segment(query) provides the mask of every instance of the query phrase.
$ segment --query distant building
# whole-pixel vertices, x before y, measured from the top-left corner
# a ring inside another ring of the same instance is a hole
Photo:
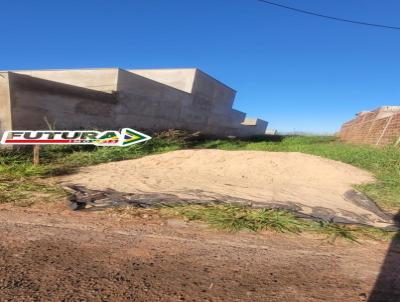
[[[371,111],[363,111],[358,113],[355,118],[343,124],[338,135],[340,139],[347,142],[360,144],[383,145],[394,143],[400,144],[400,106],[384,106]]]
[[[277,135],[277,133],[278,133],[276,129],[267,129],[265,132],[266,135]]]
[[[48,129],[49,125],[53,125],[55,129],[114,129],[126,127],[152,131],[158,131],[170,129],[182,129],[192,131],[200,131],[207,134],[222,136],[248,136],[264,134],[268,123],[256,118],[247,118],[245,113],[232,108],[236,92],[198,69],[125,70],[117,68],[97,69],[9,71],[0,72],[0,132],[7,130],[39,130]]]

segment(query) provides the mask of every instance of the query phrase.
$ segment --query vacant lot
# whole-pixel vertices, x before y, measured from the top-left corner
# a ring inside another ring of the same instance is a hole
[[[76,172],[78,168],[107,162],[138,158],[147,155],[183,149],[251,150],[307,153],[344,162],[369,171],[376,178],[377,182],[357,184],[357,188],[375,200],[387,210],[395,213],[400,204],[400,150],[390,146],[383,149],[342,144],[330,138],[312,137],[288,137],[278,141],[203,140],[197,137],[166,133],[144,144],[126,148],[90,148],[62,147],[42,148],[41,165],[32,166],[30,152],[2,153],[0,158],[0,301],[234,301],[367,301],[398,301],[400,293],[398,275],[400,248],[392,233],[376,229],[337,225],[329,222],[316,223],[296,218],[284,211],[268,211],[218,206],[186,206],[162,209],[112,209],[98,211],[94,208],[72,213],[65,205],[66,194],[56,183],[56,177]],[[203,221],[221,230],[210,228]]]
[[[356,187],[387,210],[396,213],[400,205],[400,149],[392,146],[388,146],[384,148],[376,148],[369,146],[361,146],[345,144],[338,142],[332,137],[275,137],[274,141],[265,139],[248,141],[231,139],[223,140],[209,140],[191,136],[181,136],[174,133],[164,133],[145,143],[125,148],[111,147],[50,147],[42,148],[42,165],[34,167],[31,163],[31,153],[0,154],[0,177],[3,181],[0,187],[0,202],[20,202],[24,192],[38,190],[43,192],[44,188],[40,187],[34,180],[38,177],[49,177],[73,172],[78,167],[108,162],[138,158],[146,155],[184,149],[198,148],[232,150],[249,150],[287,152],[300,152],[319,156],[339,161],[370,171],[377,179],[376,183],[361,184]],[[24,179],[24,185],[20,181]],[[47,190],[51,189],[47,185]]]

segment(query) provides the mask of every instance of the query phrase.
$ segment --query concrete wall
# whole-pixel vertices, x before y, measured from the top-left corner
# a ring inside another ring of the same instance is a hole
[[[239,136],[243,136],[245,137],[247,136],[264,135],[266,131],[268,124],[269,123],[265,121],[257,118],[246,118],[242,124],[242,125],[239,130]]]
[[[196,68],[188,68],[186,69],[156,69],[134,70],[127,70],[127,71],[166,85],[188,93],[192,93],[198,100],[197,103],[202,103],[205,99],[211,101],[214,111],[218,111],[219,108],[227,109],[231,109],[235,97],[236,91]]]
[[[0,136],[1,134],[1,137],[5,130],[12,130],[11,108],[9,90],[9,76],[8,72],[0,72]]]
[[[236,91],[232,89],[197,69],[144,70],[131,72],[121,69],[84,69],[77,70],[20,71],[16,73],[5,73],[9,78],[0,83],[0,102],[1,106],[0,117],[1,127],[9,129],[48,129],[47,121],[58,129],[75,129],[79,128],[94,129],[113,129],[128,127],[151,131],[157,131],[171,129],[181,129],[223,136],[247,136],[264,133],[267,123],[258,119],[251,123],[244,123],[246,114],[232,108]]]
[[[372,111],[360,112],[355,119],[352,120],[343,124],[338,135],[341,140],[352,143],[378,145],[382,146],[396,142],[400,137],[400,106],[385,106]]]
[[[214,112],[224,113],[228,110],[232,109],[233,104],[236,93],[236,91],[215,79],[201,71],[197,69],[194,81],[192,92],[195,98],[197,98],[202,101],[206,100],[210,100]]]
[[[210,76],[200,70],[196,69],[192,92],[193,98],[193,105],[199,111],[200,109],[204,111],[203,115],[207,116],[207,126],[202,129],[211,134],[220,135],[231,135],[235,136],[239,135],[238,130],[245,117],[245,113],[232,109],[232,107],[236,93],[236,91]]]
[[[134,120],[137,128],[157,130],[174,129],[183,129],[195,131],[202,131],[210,134],[221,135],[232,134],[244,119],[245,114],[231,108],[235,91],[197,70],[183,70],[183,74],[191,72],[190,79],[194,79],[192,93],[188,93],[162,83],[159,76],[176,76],[179,80],[179,70],[153,70],[134,73],[120,69],[118,79],[117,89],[119,93],[120,107],[116,116],[119,125]],[[158,81],[149,80],[149,74]],[[224,106],[220,106],[220,101],[224,101]],[[135,109],[138,114],[132,114]]]
[[[127,70],[130,72],[158,82],[175,88],[186,92],[191,93],[192,91],[196,70],[195,68],[188,68],[186,69],[157,69]]]
[[[122,127],[128,127],[125,125],[130,125],[137,128],[142,129],[161,130],[177,128],[182,128],[185,122],[181,118],[181,113],[183,109],[191,104],[191,98],[190,94],[174,88],[129,72],[120,68],[118,76],[118,82],[117,86],[119,103],[115,112],[116,124]]]
[[[108,128],[113,124],[113,118],[112,113],[117,101],[114,95],[97,91],[46,80],[36,78],[20,74],[9,73],[11,104],[12,111],[11,115],[13,123],[12,130],[22,130],[49,129],[48,123],[58,129],[85,129]]]
[[[109,68],[107,69],[87,69],[65,70],[45,70],[23,71],[15,71],[15,73],[23,74],[32,76],[53,81],[100,91],[107,92],[116,91],[118,70],[117,68]]]
[[[224,127],[232,129],[237,129],[241,127],[241,123],[244,121],[246,114],[240,111],[232,109],[230,109],[223,113],[210,112],[210,116],[208,121],[208,125],[210,128],[215,127]]]

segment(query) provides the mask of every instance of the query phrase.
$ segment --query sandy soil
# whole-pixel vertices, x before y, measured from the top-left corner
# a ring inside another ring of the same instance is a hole
[[[59,204],[42,208],[24,209],[1,206],[0,214],[0,301],[304,301],[341,301],[366,301],[373,291],[375,281],[387,256],[388,243],[365,241],[357,244],[339,240],[334,246],[312,235],[289,235],[270,233],[255,234],[247,233],[230,234],[209,229],[202,224],[186,223],[180,220],[150,220],[138,218],[134,220],[120,220],[100,212],[81,211],[75,212],[65,210],[65,205]],[[390,280],[397,272],[399,265],[399,246],[396,251],[392,245],[392,254],[396,256],[383,275],[388,278],[375,291],[370,301],[399,301],[400,288],[395,289]]]
[[[181,150],[158,155],[148,156],[140,159],[108,163],[81,169],[79,173],[60,178],[62,183],[81,184],[91,189],[103,190],[109,188],[122,192],[154,195],[158,194],[161,200],[172,196],[174,199],[234,202],[250,203],[254,206],[277,207],[284,207],[324,219],[339,218],[345,221],[364,223],[377,226],[386,226],[385,222],[377,211],[373,211],[362,203],[353,201],[348,195],[353,191],[351,185],[374,181],[373,176],[365,171],[343,163],[301,153],[248,151],[195,150]]]

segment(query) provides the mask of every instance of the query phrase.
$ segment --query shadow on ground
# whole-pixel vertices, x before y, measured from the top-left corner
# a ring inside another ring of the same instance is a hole
[[[400,231],[398,231],[397,235],[392,241],[388,249],[386,256],[384,260],[378,277],[374,287],[368,300],[368,302],[400,302]],[[394,218],[397,227],[400,228],[400,211]]]
[[[346,224],[372,225],[367,215],[360,215],[349,211],[341,210],[335,210],[324,207],[307,207],[311,212],[304,211],[305,205],[291,201],[277,202],[273,201],[267,202],[256,202],[249,199],[245,199],[223,194],[196,189],[197,190],[187,190],[177,193],[183,193],[189,198],[184,198],[178,195],[169,193],[149,192],[145,192],[139,191],[135,193],[119,192],[113,189],[97,190],[90,189],[83,185],[71,184],[64,184],[63,188],[69,192],[70,207],[72,210],[101,211],[109,208],[123,206],[131,206],[141,208],[155,208],[182,205],[232,205],[242,207],[249,207],[255,209],[283,210],[291,213],[298,218],[304,218],[319,221]],[[389,224],[392,224],[392,216],[387,215],[380,210],[371,199],[370,200],[361,193],[348,191],[346,197],[352,203],[373,213]]]

